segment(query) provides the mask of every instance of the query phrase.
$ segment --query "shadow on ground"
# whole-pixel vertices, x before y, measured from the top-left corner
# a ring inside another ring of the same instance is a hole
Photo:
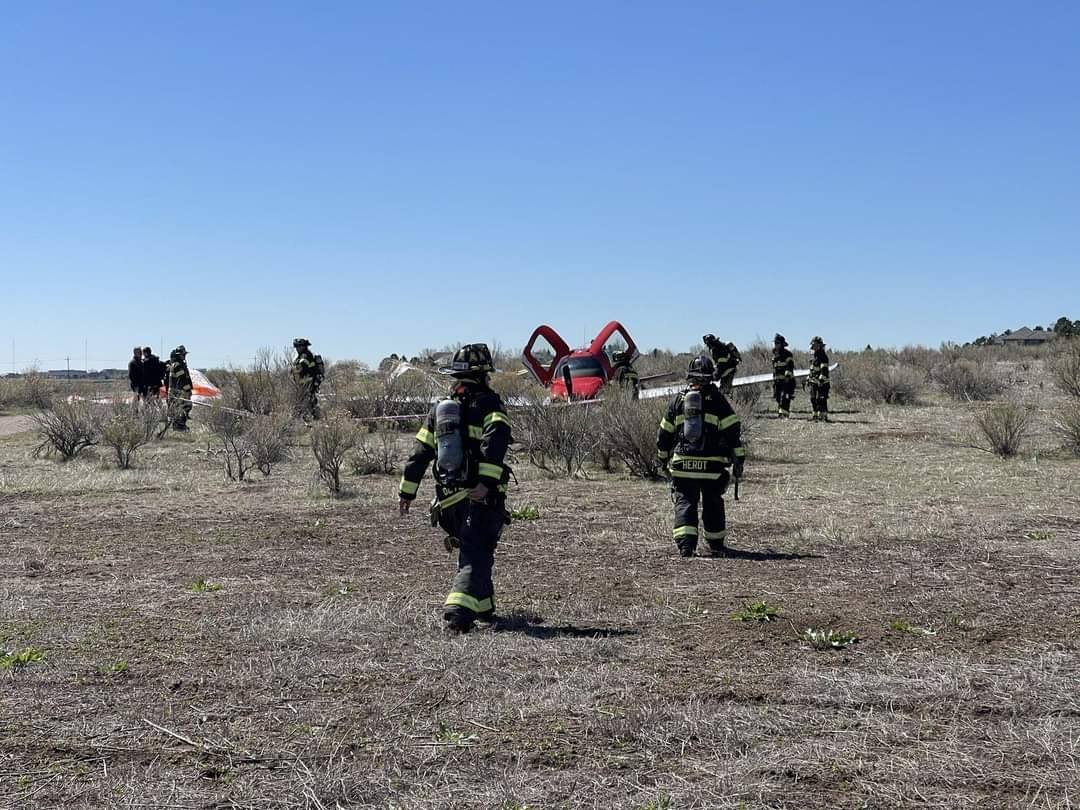
[[[505,616],[497,616],[493,623],[493,629],[497,632],[515,632],[541,639],[566,638],[613,638],[639,635],[638,631],[630,629],[596,626],[559,625],[549,626],[542,624],[543,618],[534,614],[522,613],[512,613]]]

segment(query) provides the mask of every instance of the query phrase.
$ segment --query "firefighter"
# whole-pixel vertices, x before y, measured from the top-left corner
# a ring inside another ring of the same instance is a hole
[[[640,391],[640,378],[633,366],[630,355],[624,351],[616,351],[611,356],[613,368],[613,379],[620,387],[629,391],[632,399],[638,399]]]
[[[702,339],[704,344],[710,351],[715,368],[715,379],[719,382],[721,389],[725,396],[730,395],[733,388],[733,381],[737,367],[741,361],[741,356],[735,344],[719,340],[715,335],[707,334]]]
[[[687,373],[688,389],[673,398],[660,424],[657,436],[657,453],[662,465],[667,465],[670,471],[674,518],[673,539],[682,557],[693,557],[698,544],[698,503],[701,503],[702,534],[713,556],[723,556],[727,532],[723,496],[732,475],[737,479],[742,478],[745,456],[740,437],[740,420],[714,382],[715,367],[709,356],[701,355],[690,362]]]
[[[795,375],[794,359],[792,353],[786,348],[788,344],[784,336],[778,333],[774,336],[773,359],[773,380],[774,398],[778,406],[778,418],[790,418],[791,403],[795,392]]]
[[[188,431],[187,424],[192,408],[191,400],[193,385],[189,369],[186,361],[187,349],[181,345],[172,350],[169,361],[166,367],[166,373],[168,400],[168,410],[173,429],[179,431]]]
[[[292,365],[291,373],[300,390],[299,416],[305,420],[318,420],[320,416],[318,394],[323,378],[325,369],[322,357],[311,352],[309,339],[304,338],[295,338],[292,344],[297,353]]]
[[[830,387],[829,370],[829,358],[825,351],[825,344],[821,336],[815,336],[810,343],[810,349],[813,356],[810,366],[810,372],[808,381],[814,421],[821,421],[828,422],[828,399]]]
[[[458,569],[445,602],[443,615],[449,633],[468,633],[476,620],[492,621],[495,610],[492,571],[496,546],[506,518],[505,493],[511,470],[503,461],[512,439],[510,422],[500,398],[488,385],[488,375],[495,370],[487,344],[466,344],[455,353],[450,367],[439,370],[455,379],[448,396],[434,406],[416,436],[415,450],[406,464],[399,488],[399,513],[406,516],[429,463],[434,461],[435,497],[432,506],[432,525],[438,524],[447,534],[445,541],[448,550],[458,549]]]

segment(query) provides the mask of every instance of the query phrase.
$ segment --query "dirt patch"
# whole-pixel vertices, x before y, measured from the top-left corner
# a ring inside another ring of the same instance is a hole
[[[31,417],[26,415],[15,415],[11,416],[0,416],[0,437],[15,435],[21,433],[31,430],[33,426],[33,421]]]

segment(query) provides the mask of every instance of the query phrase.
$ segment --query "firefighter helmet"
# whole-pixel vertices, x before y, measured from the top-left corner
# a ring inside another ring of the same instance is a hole
[[[712,380],[715,370],[713,362],[707,355],[701,355],[691,360],[686,375],[688,381],[704,383]]]
[[[300,349],[308,347],[312,344],[308,338],[301,337],[294,339],[293,344],[293,348]]]
[[[466,344],[456,351],[449,367],[440,368],[440,373],[447,374],[456,377],[469,377],[494,372],[494,367],[490,351],[487,345],[482,343]]]
[[[820,336],[816,336],[812,338],[810,344],[810,348],[813,349],[820,348],[824,348],[825,344],[823,340]]]
[[[702,339],[703,344],[708,347],[712,347],[714,344],[719,342],[715,335],[710,333],[703,336]]]
[[[777,333],[774,338],[774,346],[781,347],[787,347],[788,343],[785,337],[781,334]]]

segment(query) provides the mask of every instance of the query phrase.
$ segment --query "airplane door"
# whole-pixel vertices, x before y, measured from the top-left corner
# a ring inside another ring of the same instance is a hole
[[[570,348],[554,329],[547,325],[541,325],[535,329],[522,352],[521,361],[540,385],[548,387],[553,379],[555,368],[560,361],[570,353]]]
[[[589,348],[590,353],[594,355],[603,355],[610,364],[613,351],[622,350],[627,354],[630,363],[636,361],[640,355],[635,343],[626,329],[618,321],[610,321],[601,331],[593,341]]]

